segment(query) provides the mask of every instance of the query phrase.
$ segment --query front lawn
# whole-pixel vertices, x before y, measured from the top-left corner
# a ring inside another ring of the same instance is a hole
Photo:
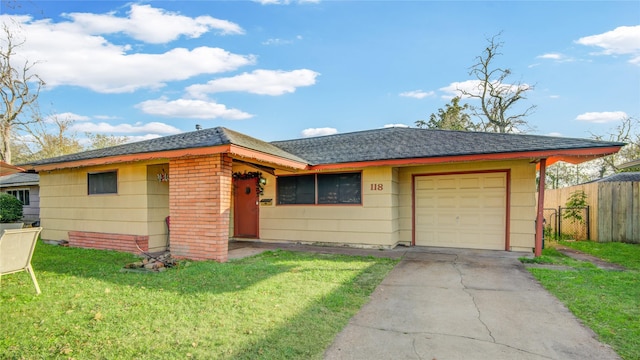
[[[537,268],[529,269],[542,285],[558,298],[580,319],[598,335],[601,341],[610,345],[623,359],[640,359],[640,245],[615,243],[575,242],[562,242],[562,244],[624,266],[628,269],[623,272],[601,270],[574,260],[568,260],[551,246],[543,251],[543,257],[549,258],[547,262],[572,266],[574,270],[565,271]]]
[[[222,264],[211,262],[181,262],[180,266],[161,273],[141,273],[119,272],[124,265],[137,260],[134,256],[124,253],[52,246],[38,243],[32,263],[42,291],[38,297],[28,275],[23,272],[2,277],[0,289],[0,358],[5,359],[245,359],[319,359],[337,334],[368,299],[370,294],[398,261],[389,259],[276,251]]]

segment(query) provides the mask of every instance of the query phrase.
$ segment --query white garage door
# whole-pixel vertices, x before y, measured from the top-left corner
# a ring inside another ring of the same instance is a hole
[[[416,176],[415,181],[415,245],[422,246],[431,246],[465,248],[505,250],[506,198],[506,173],[500,172],[465,174],[426,176]]]

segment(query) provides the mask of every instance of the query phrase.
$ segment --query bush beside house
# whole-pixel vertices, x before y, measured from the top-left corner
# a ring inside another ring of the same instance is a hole
[[[0,230],[8,229],[13,228],[22,228],[23,224],[22,222],[18,222],[21,220],[23,213],[22,202],[15,197],[11,195],[4,193],[0,193]]]

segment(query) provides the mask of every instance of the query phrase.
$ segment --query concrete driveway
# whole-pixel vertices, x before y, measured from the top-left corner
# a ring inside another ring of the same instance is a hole
[[[402,260],[373,293],[371,299],[336,338],[325,354],[325,359],[415,359],[438,360],[461,359],[567,359],[593,360],[620,359],[613,350],[597,341],[593,332],[584,326],[554,297],[542,288],[517,259],[524,254],[493,251],[466,250],[416,247],[407,251]]]

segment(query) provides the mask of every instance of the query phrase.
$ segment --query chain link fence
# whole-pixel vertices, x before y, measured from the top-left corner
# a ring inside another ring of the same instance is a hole
[[[544,233],[545,239],[554,240],[586,240],[590,239],[590,221],[589,206],[584,207],[568,207],[548,208],[543,209],[544,223]]]

